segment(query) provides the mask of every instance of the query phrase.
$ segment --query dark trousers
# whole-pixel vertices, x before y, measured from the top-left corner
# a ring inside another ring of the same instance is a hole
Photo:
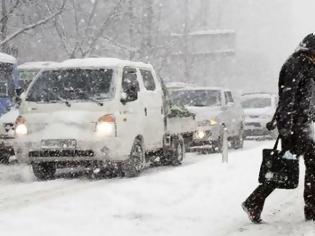
[[[315,220],[315,149],[313,143],[305,146],[304,159],[306,169],[305,176],[304,196],[305,206],[304,211],[305,209],[305,215],[306,219],[311,219]],[[247,207],[260,213],[262,212],[266,198],[276,189],[272,184],[260,184],[254,191],[247,199],[245,203]],[[286,143],[283,143],[283,149],[286,150]]]

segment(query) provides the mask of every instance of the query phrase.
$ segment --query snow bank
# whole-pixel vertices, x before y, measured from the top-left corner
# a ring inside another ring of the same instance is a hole
[[[220,236],[263,236],[267,235],[274,236],[282,235],[289,236],[304,235],[309,236],[314,235],[314,223],[303,223],[303,200],[302,195],[303,181],[301,181],[299,190],[280,190],[273,193],[267,201],[263,217],[268,223],[261,225],[253,225],[249,223],[247,218],[241,209],[240,204],[257,185],[257,177],[261,159],[261,148],[272,146],[272,142],[257,143],[253,142],[247,142],[244,150],[234,151],[229,154],[230,164],[221,164],[221,155],[189,155],[183,165],[177,168],[171,167],[160,167],[146,170],[139,178],[104,180],[96,181],[59,179],[54,181],[42,182],[28,182],[11,185],[5,184],[0,180],[0,232],[4,235],[24,235],[28,236],[45,235],[49,236],[62,235],[112,235],[181,236],[189,235],[207,236],[211,235]]]

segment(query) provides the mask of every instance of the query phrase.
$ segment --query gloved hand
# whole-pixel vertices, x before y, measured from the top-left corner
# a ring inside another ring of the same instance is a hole
[[[270,131],[274,130],[276,127],[276,122],[275,121],[271,121],[266,124],[266,128]]]

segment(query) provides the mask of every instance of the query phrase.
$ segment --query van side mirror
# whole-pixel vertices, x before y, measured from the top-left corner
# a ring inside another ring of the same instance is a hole
[[[124,105],[129,102],[136,101],[138,98],[138,90],[136,86],[132,86],[130,87],[125,91],[121,93],[121,96],[120,100],[123,105]]]
[[[18,88],[17,90],[16,88],[16,94],[19,98],[23,92],[23,89],[22,88]]]

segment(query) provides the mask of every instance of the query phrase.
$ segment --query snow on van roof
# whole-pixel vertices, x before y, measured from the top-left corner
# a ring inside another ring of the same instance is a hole
[[[52,67],[58,65],[59,63],[51,61],[35,61],[33,62],[27,62],[18,66],[18,69],[21,70],[40,70],[40,69]]]
[[[221,87],[211,87],[195,86],[187,86],[189,87],[179,88],[178,91],[182,91],[197,90],[212,90],[229,91],[231,90]]]
[[[17,62],[16,58],[10,55],[4,53],[0,53],[0,62],[5,63],[16,64]]]
[[[165,84],[167,88],[176,88],[181,89],[179,88],[184,88],[189,87],[194,85],[188,83],[182,82],[166,82]]]
[[[114,58],[85,58],[83,59],[72,59],[66,60],[59,64],[59,68],[87,68],[93,67],[91,68],[106,67],[118,67],[129,66],[147,68],[151,68],[153,67],[149,64],[144,63],[140,62],[136,62]]]

